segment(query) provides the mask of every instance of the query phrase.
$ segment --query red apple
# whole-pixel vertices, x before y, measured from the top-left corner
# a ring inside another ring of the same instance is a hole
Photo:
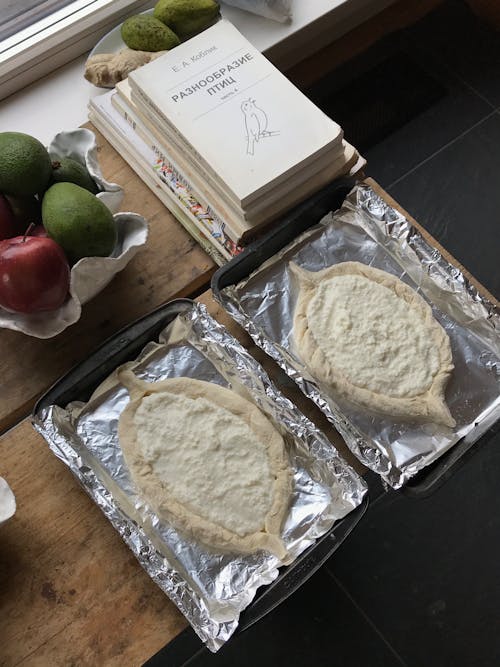
[[[54,241],[47,237],[18,236],[13,238],[0,241],[0,306],[12,312],[29,313],[53,310],[61,306],[68,293],[70,277],[70,269],[62,248]]]
[[[4,195],[0,194],[0,240],[10,238],[17,235],[20,231],[18,227],[16,219],[10,204]]]

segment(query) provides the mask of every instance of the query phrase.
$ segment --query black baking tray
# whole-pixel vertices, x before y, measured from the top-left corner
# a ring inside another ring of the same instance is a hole
[[[313,196],[280,220],[271,231],[254,242],[239,255],[217,270],[212,277],[211,286],[215,298],[221,303],[220,295],[222,290],[237,283],[246,278],[260,266],[305,231],[316,224],[329,212],[340,208],[345,198],[354,185],[356,180],[347,178],[334,182]],[[448,479],[456,468],[464,463],[470,455],[497,433],[500,428],[500,419],[495,423],[489,422],[487,418],[481,425],[481,436],[477,440],[477,431],[473,431],[458,442],[438,459],[418,473],[400,489],[401,493],[414,497],[426,497],[432,493]]]
[[[226,287],[237,283],[248,276],[265,261],[275,254],[295,238],[315,224],[330,211],[340,208],[346,196],[354,186],[357,181],[353,178],[343,178],[335,181],[319,191],[273,224],[272,230],[251,243],[238,255],[215,272],[212,278],[211,287],[216,299],[220,295],[220,291]]]
[[[87,401],[100,383],[118,366],[128,361],[135,359],[147,343],[158,339],[160,332],[179,315],[191,309],[194,302],[188,299],[177,299],[166,304],[124,328],[108,339],[86,359],[72,369],[52,386],[38,401],[33,409],[32,418],[36,417],[42,409],[54,405],[62,407],[73,401]],[[367,493],[361,504],[344,518],[336,523],[329,532],[320,538],[300,555],[291,565],[282,568],[276,580],[270,584],[259,589],[254,600],[241,614],[238,632],[245,630],[266,615],[302,585],[329,558],[355,527],[367,509],[369,501]],[[193,630],[189,629],[180,635],[172,649],[177,656],[184,656],[183,660],[193,653],[205,649]],[[183,663],[173,662],[169,661],[170,666]]]

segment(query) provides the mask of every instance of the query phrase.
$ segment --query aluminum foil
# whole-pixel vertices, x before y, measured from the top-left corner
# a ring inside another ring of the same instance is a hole
[[[147,572],[184,614],[200,637],[215,652],[237,629],[239,613],[249,605],[259,587],[278,578],[280,562],[275,556],[262,552],[249,555],[217,554],[186,538],[169,525],[162,523],[135,489],[122,456],[117,435],[118,418],[129,400],[128,391],[116,380],[116,371],[96,389],[87,403],[75,402],[65,407],[51,406],[42,410],[34,419],[34,425],[58,457],[65,462],[122,536]],[[158,343],[149,343],[135,361],[127,364],[140,378],[151,382],[172,377],[187,376],[229,387],[255,404],[266,413],[284,437],[294,472],[294,485],[289,513],[283,528],[283,537],[293,560],[334,524],[360,504],[366,491],[366,484],[340,457],[326,438],[274,387],[261,367],[228,332],[211,318],[203,306],[194,305],[180,315],[162,332]]]
[[[398,488],[463,438],[473,442],[500,417],[500,310],[479,294],[457,267],[448,263],[399,212],[392,208],[367,185],[361,183],[352,190],[339,211],[330,213],[236,285],[225,288],[218,297],[224,307],[249,333],[257,344],[269,354],[319,407],[342,435],[351,450],[363,464],[380,475],[391,487]],[[458,424],[453,431],[433,424],[407,424],[371,414],[334,397],[328,387],[315,381],[294,351],[292,324],[299,286],[288,268],[292,261],[310,271],[317,271],[342,261],[357,261],[392,273],[417,291],[432,307],[434,316],[446,330],[450,338],[455,368],[446,390],[446,401]]]

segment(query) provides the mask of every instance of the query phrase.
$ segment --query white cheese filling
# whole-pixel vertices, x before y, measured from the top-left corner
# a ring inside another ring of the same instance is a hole
[[[353,385],[393,397],[411,397],[423,393],[431,386],[433,379],[439,368],[439,357],[435,342],[428,334],[428,328],[418,314],[390,289],[363,276],[351,275],[339,275],[323,281],[318,286],[307,308],[307,320],[311,335],[331,365],[345,376]]]
[[[151,465],[152,471],[170,494],[196,514],[242,536],[263,529],[265,517],[271,505],[274,479],[271,472],[266,447],[244,421],[230,412],[201,397],[195,399],[182,395],[161,392],[148,395],[143,398],[134,416],[138,445],[145,460]]]

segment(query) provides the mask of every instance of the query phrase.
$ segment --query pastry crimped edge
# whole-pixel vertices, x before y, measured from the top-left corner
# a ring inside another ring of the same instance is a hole
[[[290,262],[291,272],[298,278],[300,285],[299,295],[293,317],[293,337],[299,355],[313,376],[321,382],[328,384],[336,393],[359,407],[364,408],[382,415],[404,420],[427,421],[453,428],[456,424],[445,401],[444,390],[454,367],[449,336],[433,316],[431,307],[427,303],[417,292],[397,278],[382,270],[354,261],[346,261],[326,268],[317,272],[310,272],[295,264]],[[321,350],[317,346],[307,321],[307,306],[313,296],[317,282],[341,275],[353,275],[362,276],[390,289],[420,316],[434,340],[439,357],[439,368],[433,379],[431,386],[423,393],[408,398],[390,396],[357,386],[347,379],[339,370],[332,367]]]
[[[141,381],[129,369],[118,372],[119,381],[128,389],[131,399],[119,418],[118,433],[121,448],[132,478],[141,494],[161,519],[165,520],[185,534],[217,551],[247,554],[260,550],[271,552],[285,564],[288,560],[288,553],[281,536],[281,529],[288,512],[292,487],[292,473],[285,449],[285,444],[282,437],[269,420],[254,404],[228,389],[212,383],[185,377],[174,378],[152,383]],[[148,475],[149,466],[136,445],[134,415],[143,397],[153,393],[181,393],[191,398],[203,397],[244,420],[265,445],[268,453],[270,469],[274,477],[272,504],[265,517],[264,531],[255,532],[240,536],[230,530],[194,513],[169,493],[154,475]]]

